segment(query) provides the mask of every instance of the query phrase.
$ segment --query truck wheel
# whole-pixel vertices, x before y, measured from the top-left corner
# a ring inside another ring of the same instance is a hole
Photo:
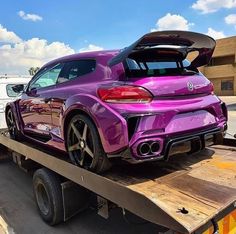
[[[112,166],[108,159],[104,151],[96,128],[92,121],[85,115],[77,114],[71,120],[68,126],[67,133],[67,150],[69,154],[70,158],[74,164],[78,165],[88,170],[93,171],[97,173],[101,173],[107,170]]]
[[[58,175],[48,169],[44,168],[40,169],[39,169],[34,173],[33,180],[33,185],[34,193],[37,204],[38,209],[42,219],[50,225],[55,225],[63,221],[64,214],[63,207],[62,191],[61,187],[61,183]]]

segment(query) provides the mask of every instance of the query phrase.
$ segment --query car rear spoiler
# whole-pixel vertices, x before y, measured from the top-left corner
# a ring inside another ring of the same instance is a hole
[[[211,58],[215,48],[216,43],[214,39],[206,35],[198,33],[186,31],[158,31],[156,32],[148,33],[132,44],[128,47],[124,48],[121,52],[112,58],[108,63],[110,67],[122,62],[127,58],[132,57],[132,53],[142,51],[146,49],[158,48],[160,46],[168,48],[172,48],[176,47],[176,50],[180,51],[184,54],[185,58],[189,52],[196,51],[199,53],[193,61],[191,62],[190,67],[199,67],[208,64]]]

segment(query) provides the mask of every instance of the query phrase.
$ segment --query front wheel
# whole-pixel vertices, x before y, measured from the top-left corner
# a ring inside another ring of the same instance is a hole
[[[14,114],[11,108],[9,109],[8,110],[6,114],[6,121],[9,133],[11,139],[18,140],[19,140],[21,139],[21,135],[17,127],[16,122],[14,115]]]
[[[99,136],[96,128],[92,121],[85,115],[77,114],[71,120],[68,127],[67,132],[67,149],[70,157],[73,163],[82,167],[88,170],[93,171],[97,173],[101,173],[107,170],[112,166],[108,159],[105,153],[101,144]]]

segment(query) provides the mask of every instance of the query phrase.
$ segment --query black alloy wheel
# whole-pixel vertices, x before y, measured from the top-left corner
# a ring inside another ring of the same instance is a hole
[[[82,167],[89,170],[99,173],[103,172],[109,169],[111,165],[105,153],[101,144],[99,136],[96,128],[91,120],[87,116],[78,114],[73,117],[70,122],[67,133],[67,149],[70,157],[73,163]]]
[[[10,137],[12,139],[18,140],[20,138],[20,134],[17,128],[17,126],[15,120],[14,114],[12,110],[13,109],[9,109],[6,114],[6,121]]]

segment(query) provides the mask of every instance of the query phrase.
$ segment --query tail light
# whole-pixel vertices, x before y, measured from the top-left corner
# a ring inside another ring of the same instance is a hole
[[[119,86],[108,88],[99,88],[98,90],[98,94],[101,99],[102,100],[106,102],[117,103],[146,103],[151,102],[153,97],[152,96],[147,90],[141,87],[135,86],[130,86],[126,85],[128,86]]]
[[[221,104],[222,112],[224,116],[226,118],[226,122],[228,119],[228,113],[226,104],[223,102],[221,102]]]
[[[214,86],[212,82],[210,82],[209,87],[210,85],[210,90],[211,94],[214,94]]]

